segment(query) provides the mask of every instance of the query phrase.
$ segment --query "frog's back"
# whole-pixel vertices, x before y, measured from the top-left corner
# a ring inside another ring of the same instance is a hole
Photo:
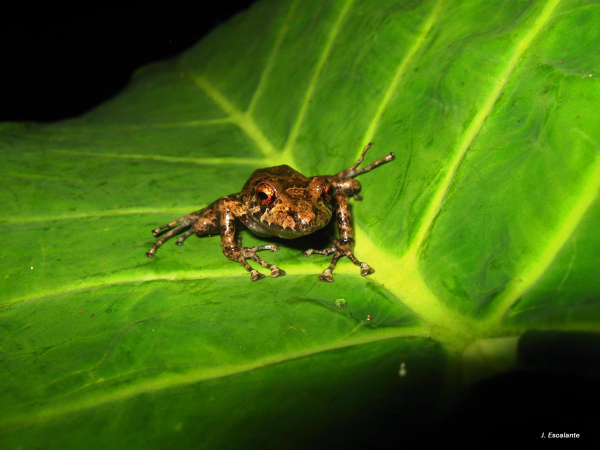
[[[280,165],[276,166],[265,168],[255,170],[251,176],[248,181],[252,181],[254,179],[263,178],[278,179],[278,182],[280,179],[287,180],[292,179],[296,177],[306,179],[308,178],[288,165]]]

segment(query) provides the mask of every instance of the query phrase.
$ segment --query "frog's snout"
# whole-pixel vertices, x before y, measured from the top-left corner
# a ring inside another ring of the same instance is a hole
[[[294,220],[299,227],[300,228],[307,228],[311,226],[315,219],[315,214],[312,212],[302,212],[304,213],[295,212],[293,215]]]

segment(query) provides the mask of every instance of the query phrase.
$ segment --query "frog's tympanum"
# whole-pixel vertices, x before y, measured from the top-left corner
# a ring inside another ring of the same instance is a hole
[[[365,276],[375,272],[367,263],[359,261],[353,254],[354,234],[349,208],[349,196],[362,201],[360,182],[352,179],[396,158],[393,152],[362,169],[357,169],[372,144],[368,144],[364,149],[359,159],[349,168],[333,176],[323,176],[307,177],[286,165],[256,170],[245,184],[240,193],[224,196],[202,209],[151,231],[155,237],[169,229],[145,254],[153,258],[157,249],[173,236],[185,230],[176,243],[181,246],[187,238],[194,233],[199,236],[220,233],[222,251],[228,259],[239,262],[251,275],[251,281],[261,280],[265,276],[251,267],[246,260],[252,259],[271,272],[271,277],[282,277],[286,273],[275,265],[269,264],[255,253],[261,250],[278,251],[278,245],[272,244],[255,247],[242,247],[241,237],[236,235],[236,227],[241,224],[255,234],[261,236],[275,236],[288,239],[296,238],[310,234],[326,226],[335,212],[340,238],[332,240],[332,246],[323,250],[310,249],[302,253],[304,257],[315,253],[325,255],[333,254],[332,261],[319,277],[321,281],[334,282],[332,272],[341,257],[346,256],[356,265],[360,266],[361,275]]]

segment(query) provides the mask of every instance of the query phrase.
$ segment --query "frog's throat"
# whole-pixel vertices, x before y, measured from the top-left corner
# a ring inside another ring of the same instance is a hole
[[[305,236],[311,234],[324,227],[329,223],[329,220],[319,225],[305,228],[300,228],[294,229],[286,227],[286,228],[276,224],[272,224],[264,223],[256,219],[250,218],[242,223],[254,234],[261,237],[270,237],[274,236],[286,239],[293,239]]]

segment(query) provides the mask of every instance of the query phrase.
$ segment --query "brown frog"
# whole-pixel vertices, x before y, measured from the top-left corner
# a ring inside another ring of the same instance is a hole
[[[177,240],[176,245],[182,245],[187,238],[194,233],[199,236],[220,233],[222,251],[228,259],[239,262],[251,275],[251,281],[261,280],[265,276],[251,267],[246,260],[252,259],[270,271],[273,278],[285,275],[284,271],[260,258],[255,252],[263,250],[278,251],[278,245],[270,244],[257,247],[242,247],[241,237],[236,235],[236,223],[241,224],[258,236],[277,236],[288,240],[310,234],[326,226],[335,211],[340,238],[332,240],[332,246],[324,250],[309,249],[302,254],[306,257],[314,253],[333,256],[332,261],[319,277],[321,281],[334,282],[332,272],[341,257],[346,256],[356,265],[360,266],[361,275],[365,276],[375,272],[367,263],[359,261],[353,254],[354,236],[349,207],[349,196],[362,201],[360,182],[352,179],[396,158],[393,152],[362,169],[357,169],[372,144],[368,144],[363,150],[359,159],[349,168],[333,176],[323,176],[307,177],[286,165],[256,170],[248,180],[240,193],[224,196],[203,209],[152,230],[153,236],[158,236],[165,230],[170,229],[145,254],[153,258],[157,249],[173,236],[187,229]]]

